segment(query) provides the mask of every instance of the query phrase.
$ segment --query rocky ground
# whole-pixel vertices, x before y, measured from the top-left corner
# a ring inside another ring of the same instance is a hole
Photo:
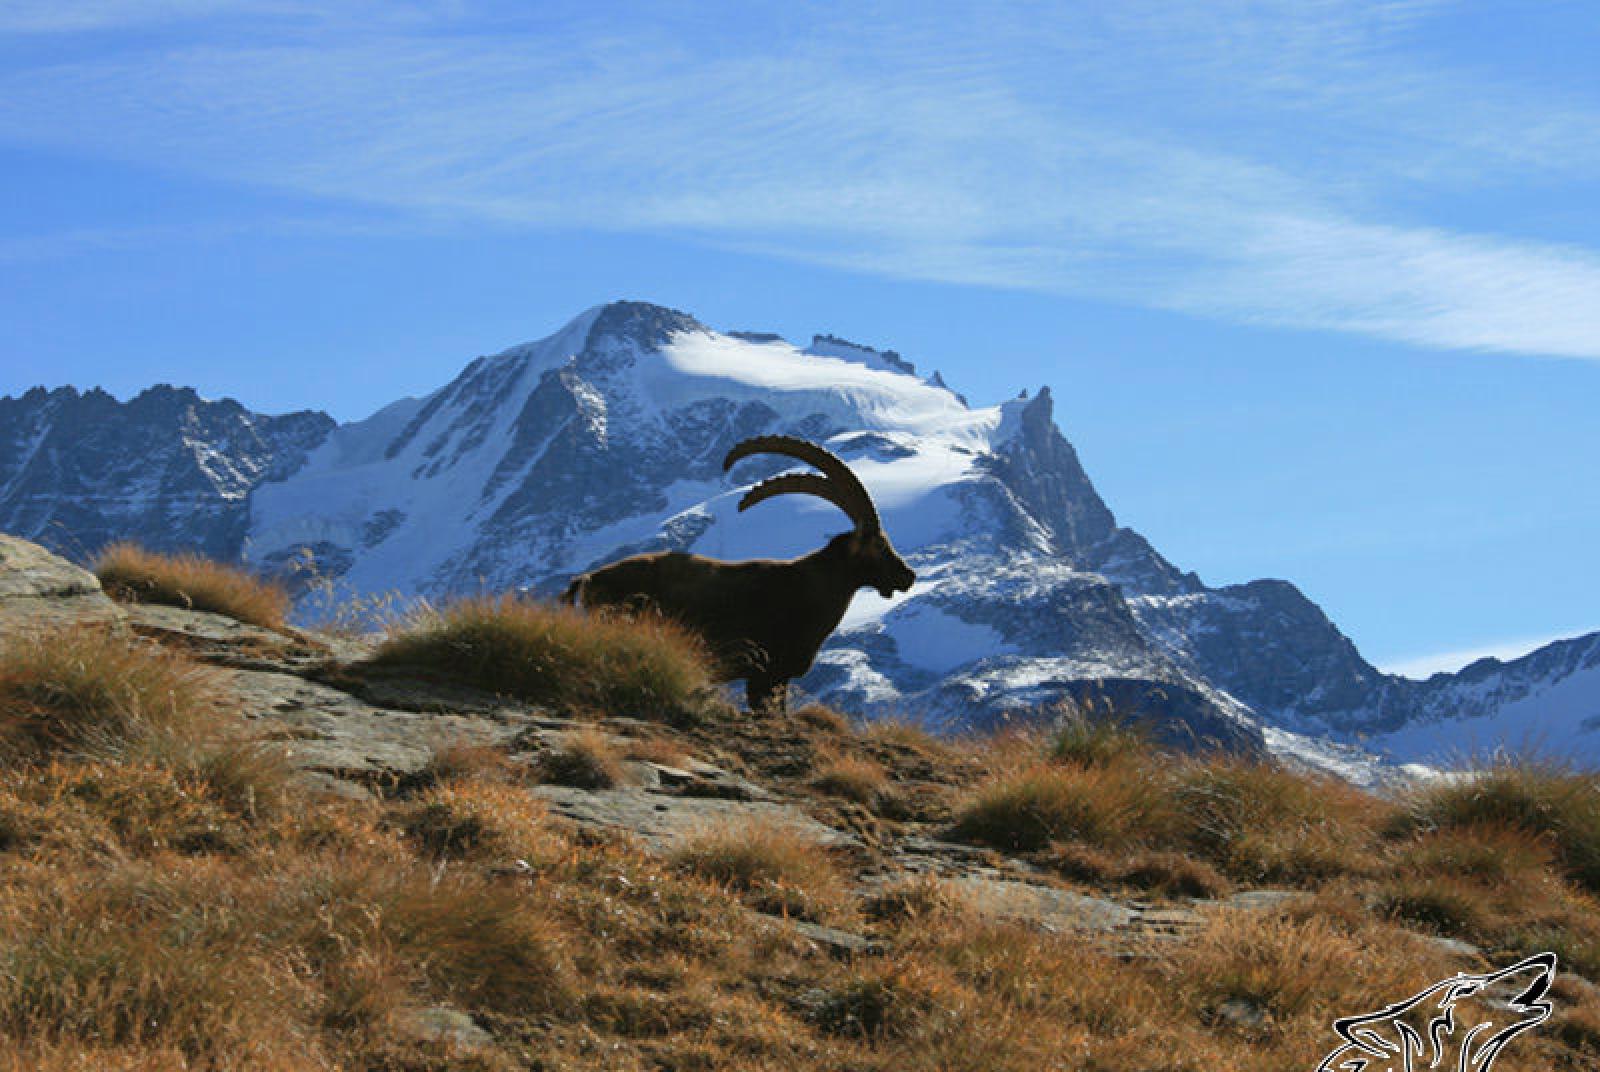
[[[214,667],[256,737],[284,755],[306,800],[401,801],[430,789],[463,754],[493,754],[577,845],[623,841],[663,860],[708,830],[763,824],[792,831],[825,848],[846,874],[853,903],[865,903],[909,878],[933,877],[977,918],[1057,936],[1077,936],[1126,963],[1160,959],[1211,931],[1216,920],[1257,913],[1265,918],[1318,895],[1313,889],[1252,888],[1236,881],[1215,897],[1143,896],[1067,879],[1033,855],[1006,853],[955,839],[954,812],[986,774],[977,748],[932,740],[904,726],[855,727],[835,712],[813,706],[776,718],[720,709],[693,725],[674,727],[616,712],[581,718],[451,683],[369,665],[372,638],[267,629],[189,608],[113,602],[91,573],[24,541],[0,535],[0,636],[71,624],[112,626]],[[825,960],[864,964],[897,957],[897,932],[861,912],[822,922],[746,902],[736,906],[757,928],[774,928]],[[408,1010],[408,1029],[462,1051],[496,1044],[495,1023],[443,1002]],[[548,774],[576,738],[616,758],[618,769],[597,788]],[[826,758],[844,755],[877,768],[886,777],[866,792],[841,792],[817,776]],[[1248,1035],[1266,1030],[1273,1013],[1247,997],[1211,1003],[1204,1018]],[[1471,943],[1421,928],[1413,936],[1431,946],[1428,957],[1461,970],[1484,970],[1491,958]],[[525,859],[497,861],[496,874],[532,870]]]
[[[645,760],[625,762],[625,784],[595,790],[546,784],[529,787],[570,823],[625,833],[662,852],[710,825],[739,820],[781,822],[841,850],[865,889],[889,876],[926,874],[956,881],[978,911],[1056,931],[1104,932],[1124,937],[1131,952],[1146,940],[1178,938],[1215,908],[1269,908],[1303,892],[1252,888],[1215,900],[1192,898],[1177,904],[1110,898],[1073,889],[1021,858],[948,840],[951,791],[972,784],[980,772],[961,763],[959,747],[930,758],[919,740],[868,739],[865,748],[892,775],[890,793],[874,808],[828,796],[807,783],[817,748],[848,729],[819,708],[785,718],[759,718],[743,713],[730,720],[679,730],[618,715],[601,719],[601,730],[624,756],[642,741],[666,740],[685,757],[672,765]],[[375,643],[369,638],[268,630],[215,614],[166,606],[115,603],[104,594],[93,574],[27,542],[0,535],[0,630],[52,624],[112,622],[220,668],[261,738],[278,743],[308,792],[357,797],[405,792],[429,771],[439,751],[466,745],[490,745],[532,769],[571,734],[595,724],[453,684],[395,675],[362,666]],[[834,931],[828,939],[852,951],[872,948],[867,937]]]

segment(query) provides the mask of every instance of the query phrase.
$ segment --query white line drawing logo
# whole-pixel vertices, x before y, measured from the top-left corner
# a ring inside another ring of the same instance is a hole
[[[1344,1043],[1327,1056],[1316,1072],[1412,1072],[1428,1068],[1455,1072],[1487,1072],[1511,1039],[1548,1019],[1553,1006],[1544,999],[1555,975],[1556,955],[1546,951],[1490,974],[1460,974],[1435,984],[1404,1000],[1371,1013],[1337,1019],[1333,1027]]]

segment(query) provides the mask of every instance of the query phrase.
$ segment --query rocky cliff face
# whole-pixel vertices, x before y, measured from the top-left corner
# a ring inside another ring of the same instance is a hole
[[[339,428],[317,413],[268,418],[161,387],[122,406],[99,392],[39,391],[0,404],[0,527],[48,540],[54,530],[88,547],[124,535],[159,547],[192,546],[278,571],[306,555],[353,591],[442,596],[488,588],[555,592],[574,573],[637,551],[676,548],[730,558],[803,554],[848,524],[830,505],[786,496],[742,515],[734,508],[743,487],[786,466],[751,461],[725,477],[719,461],[740,438],[777,431],[822,441],[852,464],[873,492],[896,544],[920,576],[915,590],[891,603],[863,591],[803,687],[852,708],[916,713],[940,724],[977,725],[1063,698],[1162,713],[1174,734],[1250,746],[1268,736],[1279,748],[1301,748],[1302,736],[1378,737],[1406,759],[1428,751],[1401,728],[1428,725],[1447,738],[1458,717],[1485,728],[1505,709],[1538,723],[1542,696],[1563,695],[1562,735],[1589,747],[1589,698],[1600,696],[1599,639],[1422,683],[1382,675],[1294,585],[1273,579],[1214,589],[1169,563],[1136,532],[1119,526],[1054,421],[1050,390],[977,409],[898,355],[820,335],[803,349],[767,333],[718,334],[683,313],[641,303],[616,303],[588,311],[551,337],[475,361],[441,390]]]
[[[336,424],[324,414],[307,412],[272,417],[254,414],[230,399],[215,401],[200,398],[192,389],[157,386],[122,404],[101,390],[35,389],[18,398],[0,399],[0,529],[84,557],[112,540],[133,539],[156,549],[196,549],[223,558],[237,557],[245,537],[250,492],[263,481],[289,476]]]

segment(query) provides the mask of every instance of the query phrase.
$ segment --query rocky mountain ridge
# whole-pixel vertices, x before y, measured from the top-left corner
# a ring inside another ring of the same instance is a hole
[[[1017,710],[1066,698],[1169,714],[1196,738],[1274,745],[1359,777],[1370,774],[1357,743],[1420,759],[1483,728],[1495,742],[1540,736],[1594,752],[1590,734],[1600,716],[1600,635],[1560,643],[1509,664],[1485,663],[1422,683],[1380,673],[1292,583],[1272,579],[1214,589],[1168,562],[1137,533],[1118,524],[1054,421],[1049,388],[990,408],[971,408],[935,375],[924,379],[904,357],[821,335],[803,349],[767,333],[716,333],[682,312],[624,301],[588,311],[551,337],[474,361],[446,387],[342,427],[315,413],[261,419],[232,404],[147,392],[101,428],[51,418],[43,391],[1,405],[0,528],[50,541],[52,523],[89,549],[106,538],[134,537],[164,548],[182,543],[279,571],[307,556],[350,591],[443,596],[488,588],[555,592],[572,573],[632,552],[675,547],[725,557],[804,553],[844,524],[829,506],[789,496],[742,515],[733,508],[741,487],[782,467],[751,464],[723,477],[720,456],[745,436],[779,431],[824,441],[858,470],[881,504],[889,531],[921,579],[908,597],[889,603],[863,592],[803,687],[854,709],[909,713],[946,725],[986,724]]]

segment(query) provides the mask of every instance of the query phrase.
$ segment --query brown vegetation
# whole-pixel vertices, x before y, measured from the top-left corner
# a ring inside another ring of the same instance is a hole
[[[428,611],[390,634],[373,657],[373,665],[425,672],[540,704],[677,722],[694,720],[709,703],[710,678],[701,643],[684,629],[659,618],[627,619],[587,614],[508,596],[465,600],[436,611]]]
[[[289,594],[281,585],[262,579],[240,568],[193,554],[164,554],[148,551],[129,543],[116,543],[99,552],[92,567],[108,594],[123,601],[165,604],[226,615],[240,621],[270,629],[283,629],[290,604]]]
[[[822,755],[816,765],[811,785],[821,792],[865,805],[874,804],[889,788],[888,774],[880,763],[867,757],[835,754],[830,752]]]
[[[1467,965],[1432,941],[1438,934],[1479,944],[1496,964],[1550,947],[1566,971],[1600,974],[1600,908],[1587,871],[1593,780],[1569,771],[1499,765],[1477,780],[1429,787],[1394,802],[1239,756],[1170,756],[1136,737],[1081,731],[948,745],[902,727],[857,732],[817,717],[618,728],[652,735],[622,747],[596,727],[557,746],[603,766],[623,754],[687,761],[708,754],[821,814],[859,816],[864,842],[900,831],[948,836],[943,824],[896,820],[839,802],[884,780],[943,797],[960,836],[1027,853],[1027,861],[1100,895],[1213,896],[1266,883],[1299,887],[1309,895],[1265,910],[1210,909],[1192,934],[1130,950],[1124,936],[1063,933],[987,917],[946,878],[895,871],[870,849],[824,850],[793,825],[740,823],[710,828],[664,857],[627,838],[563,824],[528,788],[544,770],[467,741],[441,747],[423,777],[376,800],[302,796],[283,808],[284,771],[244,737],[220,675],[122,632],[83,628],[0,644],[4,755],[0,781],[0,1072],[260,1068],[269,1072],[644,1069],[1013,1072],[1313,1068],[1332,1046],[1331,1019],[1393,1001]],[[1585,1067],[1600,1054],[1600,995],[1574,979],[1560,979],[1552,1022],[1517,1043],[1516,1067],[1536,1072]],[[494,1040],[480,1046],[418,1037],[416,1014],[440,1007],[467,1015]],[[846,928],[878,943],[876,954],[824,948],[796,919]],[[620,664],[602,659],[577,664],[604,675]]]
[[[706,829],[674,853],[673,861],[682,869],[716,882],[742,895],[762,910],[805,919],[833,918],[846,908],[847,888],[838,869],[825,850],[805,834],[788,825],[773,821],[755,821]]]
[[[565,735],[560,745],[542,757],[539,766],[544,780],[554,784],[583,789],[601,789],[614,787],[623,781],[623,767],[617,747],[606,734],[594,727],[586,727]]]

